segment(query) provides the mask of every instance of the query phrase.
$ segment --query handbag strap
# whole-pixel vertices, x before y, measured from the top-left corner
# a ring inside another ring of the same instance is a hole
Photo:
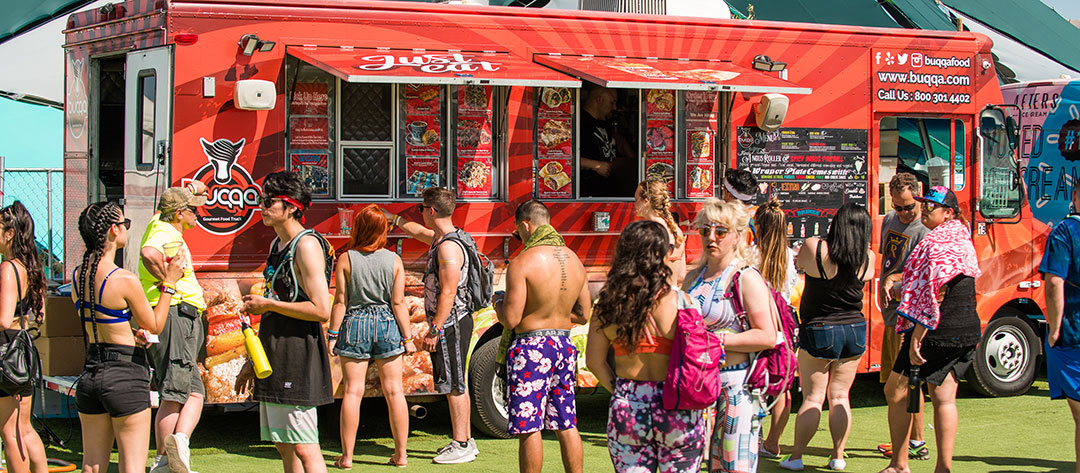
[[[21,286],[21,280],[18,271],[18,267],[14,264],[16,260],[14,259],[9,262],[12,266],[16,281],[18,302],[16,304],[16,310],[23,301]],[[19,318],[20,322],[20,329],[26,331],[26,324],[24,314],[14,314]]]

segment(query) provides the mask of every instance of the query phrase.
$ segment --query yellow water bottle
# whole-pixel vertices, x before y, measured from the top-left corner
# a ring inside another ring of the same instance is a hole
[[[263,380],[272,374],[272,369],[260,340],[250,325],[242,317],[241,321],[245,342],[245,347],[250,358],[252,360],[256,377]]]

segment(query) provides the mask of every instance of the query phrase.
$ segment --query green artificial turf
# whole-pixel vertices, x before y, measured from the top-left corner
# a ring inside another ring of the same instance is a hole
[[[981,397],[962,384],[958,402],[960,422],[956,445],[954,472],[1027,472],[1072,471],[1074,458],[1072,447],[1073,426],[1066,402],[1049,400],[1046,381],[1039,381],[1029,393],[1021,397],[993,399]],[[410,464],[404,471],[381,465],[393,453],[384,402],[371,398],[361,407],[361,422],[353,471],[480,472],[510,473],[517,470],[517,441],[477,437],[480,454],[475,462],[459,465],[435,465],[430,462],[435,450],[447,443],[450,430],[446,403],[430,404],[427,419],[411,419]],[[259,441],[257,413],[251,412],[218,412],[208,408],[192,439],[192,468],[201,473],[235,473],[281,471],[280,459],[273,445]],[[887,465],[887,460],[876,451],[876,444],[887,442],[886,408],[876,374],[859,376],[852,391],[853,426],[847,449],[847,472],[876,472]],[[585,454],[585,472],[613,471],[606,448],[605,427],[608,395],[602,391],[578,397],[578,413]],[[71,426],[67,420],[51,419],[48,423],[62,439],[69,439],[66,450],[49,446],[48,456],[79,463],[81,459],[78,420]],[[808,471],[825,471],[831,440],[827,430],[826,413],[804,459]],[[340,453],[336,419],[337,407],[333,404],[321,410],[322,445],[328,464]],[[544,471],[561,471],[558,444],[553,435],[545,434]],[[783,452],[790,452],[794,422],[794,414],[781,442]],[[759,472],[780,472],[777,460],[761,459]],[[932,472],[934,463],[930,461],[912,461],[912,472]],[[932,430],[927,427],[926,434],[932,453],[937,453]],[[115,457],[109,471],[117,471]],[[927,423],[933,422],[928,412]]]

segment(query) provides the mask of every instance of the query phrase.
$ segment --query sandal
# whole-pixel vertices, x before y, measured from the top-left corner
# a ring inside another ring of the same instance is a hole
[[[405,468],[407,465],[407,463],[400,463],[396,462],[394,458],[392,456],[386,463],[386,465],[391,466],[395,466],[401,468]]]
[[[930,454],[928,446],[925,443],[917,447],[914,447],[909,444],[909,459],[916,460],[930,460]],[[878,446],[878,450],[887,458],[891,458],[893,453],[891,444],[882,444]]]

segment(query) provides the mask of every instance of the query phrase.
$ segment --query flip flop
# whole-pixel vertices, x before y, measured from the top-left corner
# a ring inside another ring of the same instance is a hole
[[[400,464],[395,462],[393,458],[389,458],[385,465],[391,466],[395,466],[400,468],[404,468],[407,467],[407,463],[405,464]]]

